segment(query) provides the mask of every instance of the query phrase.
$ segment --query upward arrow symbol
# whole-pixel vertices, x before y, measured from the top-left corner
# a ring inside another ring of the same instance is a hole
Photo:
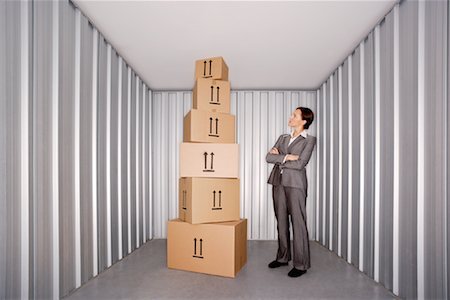
[[[211,156],[211,169],[214,169],[213,164],[213,160],[214,154],[212,151]]]
[[[204,257],[202,255],[202,245],[203,239],[201,239],[199,240],[200,248],[200,253],[198,257],[197,254],[197,238],[194,238],[194,253],[193,257],[196,258],[203,259]]]
[[[214,118],[210,117],[210,134],[212,134],[212,129],[213,123],[212,125],[213,119]]]

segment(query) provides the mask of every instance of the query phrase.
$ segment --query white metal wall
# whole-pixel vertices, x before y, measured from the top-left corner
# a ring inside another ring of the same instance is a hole
[[[388,14],[331,75],[318,90],[318,113],[325,117],[319,119],[319,138],[318,154],[320,158],[318,175],[321,179],[318,190],[319,211],[317,237],[322,244],[401,297],[425,299],[448,299],[449,281],[448,240],[448,171],[449,157],[448,144],[449,124],[448,101],[448,37],[450,33],[448,17],[449,8],[448,1],[402,1]]]
[[[267,152],[273,145],[280,134],[290,132],[287,124],[288,118],[294,109],[299,106],[306,106],[316,112],[316,92],[302,91],[231,91],[231,113],[236,116],[237,142],[240,146],[240,157],[241,217],[248,218],[248,239],[276,239],[276,228],[271,191],[271,186],[266,183],[272,167],[264,161]],[[183,131],[183,117],[191,108],[191,91],[172,92],[168,91],[153,92],[152,106],[153,148],[152,146],[153,163],[153,237],[158,238],[166,238],[166,224],[169,219],[177,218],[178,214],[179,145],[182,141]],[[309,194],[307,203],[308,226],[311,238],[315,236],[316,218],[316,150],[313,155],[307,168],[309,187]],[[316,120],[309,130],[310,134],[316,136]]]
[[[178,151],[182,136],[182,119],[191,107],[191,92],[152,92],[84,16],[67,1],[0,1],[0,175],[5,179],[0,182],[0,276],[0,298],[58,298],[67,294],[153,237],[166,237],[166,221],[178,216]],[[318,138],[317,147],[308,166],[309,194],[307,207],[309,235],[403,298],[448,298],[450,293],[449,276],[450,235],[449,176],[449,69],[449,6],[447,1],[402,1],[369,35],[317,91],[232,91],[232,113],[236,115],[237,142],[240,146],[241,216],[249,219],[249,239],[277,239],[270,187],[266,182],[272,166],[265,163],[264,156],[280,133],[288,133],[287,118],[296,106],[309,106],[317,116],[309,132]]]
[[[151,190],[150,127],[151,91],[96,29],[69,1],[0,1],[0,176],[0,294],[0,299],[58,299],[68,294],[133,251],[151,238],[151,215],[150,194]]]

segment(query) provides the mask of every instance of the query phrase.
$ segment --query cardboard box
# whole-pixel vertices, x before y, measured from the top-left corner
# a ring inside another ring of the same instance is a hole
[[[179,177],[203,177],[226,178],[238,178],[239,172],[239,144],[226,144],[204,143],[181,143],[180,146],[179,172]]]
[[[176,219],[168,222],[167,248],[167,262],[168,268],[202,273],[222,276],[234,278],[239,271],[245,264],[247,260],[247,220],[243,219],[238,221],[209,224],[199,224],[195,225]]]
[[[195,79],[202,78],[208,78],[224,80],[228,80],[228,67],[222,57],[211,57],[213,58],[208,58],[197,60],[195,64]]]
[[[227,81],[216,80],[209,78],[200,78],[196,80],[193,90],[193,108],[196,109],[206,110],[215,112],[230,113],[230,83]]]
[[[208,111],[192,109],[184,118],[184,130],[183,141],[186,142],[223,143],[235,143],[235,118],[233,115]]]
[[[240,208],[239,179],[207,178],[197,178],[190,177],[179,179],[179,218],[183,221],[193,224],[234,221],[240,219]]]

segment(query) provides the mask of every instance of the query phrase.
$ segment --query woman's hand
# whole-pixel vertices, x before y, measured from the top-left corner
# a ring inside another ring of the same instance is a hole
[[[273,148],[270,150],[270,154],[273,154],[278,155],[279,153],[278,149],[277,148]]]
[[[297,155],[288,154],[287,156],[286,154],[286,161],[294,161],[299,159],[299,156]]]

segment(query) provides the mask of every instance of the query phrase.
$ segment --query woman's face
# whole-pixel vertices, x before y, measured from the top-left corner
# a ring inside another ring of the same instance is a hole
[[[287,125],[293,128],[303,127],[306,121],[302,120],[301,111],[300,109],[295,109],[297,110],[294,110],[290,117]]]

